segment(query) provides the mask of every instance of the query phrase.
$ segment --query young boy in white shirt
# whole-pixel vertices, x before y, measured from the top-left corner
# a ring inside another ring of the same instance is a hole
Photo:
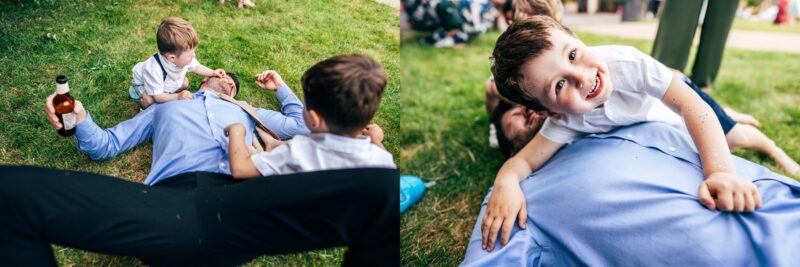
[[[659,121],[675,125],[680,123],[665,115],[663,109],[668,108],[679,114],[692,138],[700,156],[705,178],[699,189],[698,199],[710,209],[719,209],[724,211],[749,212],[759,207],[761,202],[757,188],[748,180],[737,177],[723,131],[712,109],[687,85],[681,80],[682,75],[671,70],[659,62],[631,47],[617,46],[587,47],[565,27],[548,16],[534,16],[514,22],[498,39],[493,54],[492,70],[499,93],[508,99],[549,116],[541,129],[526,146],[514,156],[508,159],[498,172],[482,226],[484,248],[492,250],[498,233],[502,229],[501,245],[507,243],[515,218],[524,229],[527,213],[519,182],[541,166],[562,146],[585,134],[607,132],[617,127],[645,121]]]
[[[229,157],[231,173],[234,178],[245,179],[252,177],[336,169],[371,167],[396,168],[392,155],[382,147],[383,132],[377,125],[369,124],[379,106],[383,92],[387,82],[385,74],[379,64],[367,57],[358,55],[342,55],[327,59],[316,64],[306,71],[301,79],[305,104],[304,111],[305,123],[311,132],[309,136],[297,135],[292,139],[265,152],[252,153],[245,142],[245,128],[240,124],[232,124],[225,130],[229,138]],[[267,72],[258,77],[266,88],[279,87],[284,84],[278,72]]]
[[[213,70],[200,64],[195,57],[195,50],[199,43],[197,33],[190,23],[180,18],[170,16],[161,23],[157,32],[157,38],[158,52],[145,61],[137,63],[133,68],[133,76],[129,92],[131,98],[138,101],[143,109],[154,103],[163,103],[174,100],[192,98],[192,93],[185,90],[189,84],[187,73],[191,72],[208,77],[212,76],[225,77],[225,71],[221,69]]]

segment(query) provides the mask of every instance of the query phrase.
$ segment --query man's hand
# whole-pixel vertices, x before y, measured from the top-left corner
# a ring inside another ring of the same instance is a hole
[[[498,235],[498,231],[502,229],[501,237],[500,241],[503,246],[508,243],[515,219],[518,219],[520,228],[524,229],[527,217],[526,202],[518,181],[516,180],[506,183],[495,184],[493,191],[489,199],[484,217],[482,221],[482,248],[492,252]]]
[[[271,91],[275,91],[281,87],[285,84],[280,75],[275,71],[271,70],[267,70],[258,75],[257,74],[257,79],[256,84],[260,87]]]
[[[55,109],[53,105],[52,106],[53,99],[57,94],[53,93],[46,98],[46,104],[45,102],[46,107],[45,111],[46,111],[49,120],[54,129],[58,130],[62,128],[63,126],[59,121],[58,117],[55,113]],[[73,113],[76,114],[76,125],[81,123],[85,120],[86,116],[86,112],[81,102],[76,100],[74,110],[73,108]]]
[[[225,69],[218,68],[213,71],[214,74],[220,78],[225,78],[226,74],[227,73],[223,70]]]
[[[705,181],[701,184],[698,196],[700,201],[708,208],[713,210],[717,209],[730,212],[751,212],[761,206],[762,201],[760,195],[756,186],[750,181],[739,178],[734,173],[720,172],[710,174]]]
[[[376,124],[369,124],[362,130],[362,134],[370,137],[373,144],[381,144],[384,138],[384,133],[382,129]]]
[[[193,93],[187,90],[184,90],[179,93],[178,94],[178,100],[189,100],[193,99]]]

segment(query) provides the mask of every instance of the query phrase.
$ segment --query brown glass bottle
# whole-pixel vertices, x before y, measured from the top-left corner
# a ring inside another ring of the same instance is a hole
[[[62,128],[57,130],[60,135],[66,137],[72,136],[75,132],[76,116],[73,112],[74,106],[74,100],[70,95],[67,81],[67,77],[63,75],[56,76],[56,95],[53,99],[53,105],[55,109],[55,112],[59,119],[59,121],[63,126]]]

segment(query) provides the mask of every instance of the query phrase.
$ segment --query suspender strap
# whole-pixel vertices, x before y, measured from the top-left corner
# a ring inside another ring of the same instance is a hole
[[[256,123],[257,127],[258,127],[266,132],[271,136],[277,140],[281,139],[260,120],[252,106],[244,102],[238,101],[231,97],[227,95],[223,94],[217,94],[220,98],[231,103],[235,104],[243,109]]]
[[[165,81],[167,76],[167,73],[165,69],[162,64],[158,55],[158,53],[157,53],[152,56],[156,59],[156,60],[160,67],[162,71],[163,80]]]

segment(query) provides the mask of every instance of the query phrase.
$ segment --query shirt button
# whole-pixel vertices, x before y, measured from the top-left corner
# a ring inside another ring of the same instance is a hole
[[[224,169],[225,167],[225,163],[220,163],[219,166],[219,168]]]
[[[671,152],[675,152],[677,149],[674,147],[671,146],[667,149]]]

